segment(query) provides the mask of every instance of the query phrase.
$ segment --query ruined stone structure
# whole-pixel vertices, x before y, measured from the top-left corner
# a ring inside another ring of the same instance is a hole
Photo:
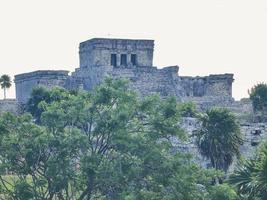
[[[81,43],[79,47],[80,66],[70,75],[65,71],[38,71],[15,76],[17,101],[25,104],[33,88],[39,85],[43,85],[50,88],[57,86],[63,87],[69,89],[79,89],[90,90],[103,81],[108,76],[115,78],[126,78],[130,80],[130,87],[136,91],[142,97],[158,93],[161,97],[174,96],[180,101],[195,101],[205,105],[205,103],[219,105],[228,102],[233,102],[232,93],[233,74],[211,75],[203,77],[183,77],[178,74],[179,66],[172,66],[159,69],[153,65],[154,40],[148,40],[111,39],[96,38]]]
[[[226,107],[230,109],[237,115],[241,125],[241,131],[245,138],[245,142],[241,149],[244,155],[248,157],[252,155],[259,142],[267,139],[264,133],[267,131],[267,123],[263,124],[257,123],[250,123],[249,117],[251,117],[252,112],[252,106],[250,100],[235,101],[232,97],[232,92],[233,74],[212,75],[201,77],[192,77],[178,76],[179,66],[172,66],[159,69],[153,65],[154,40],[148,40],[109,39],[96,38],[81,43],[79,47],[80,67],[70,74],[66,71],[45,70],[16,75],[15,78],[17,101],[0,101],[0,111],[11,110],[16,111],[18,105],[25,104],[29,98],[33,88],[41,85],[48,88],[61,87],[68,89],[83,89],[89,91],[104,80],[108,76],[115,78],[126,78],[130,80],[130,87],[133,89],[142,97],[153,94],[158,94],[163,98],[170,96],[175,96],[178,101],[185,102],[192,101],[196,103],[200,109],[204,109],[212,107]],[[193,139],[184,144],[173,137],[173,143],[175,148],[193,153],[198,161],[198,162],[207,167],[209,163],[199,155],[198,151]],[[186,131],[190,135],[199,128],[199,123],[197,119],[191,118],[184,118],[181,125]]]
[[[243,144],[240,149],[241,155],[247,158],[253,158],[255,155],[258,145],[263,141],[267,141],[267,134],[266,136],[267,128],[267,122],[263,123],[259,123],[243,122],[244,123],[240,123],[240,130],[242,134],[244,143]],[[176,149],[174,150],[181,150],[185,152],[189,152],[194,155],[195,160],[196,159],[197,163],[199,163],[204,167],[210,167],[210,161],[204,158],[200,155],[193,136],[188,138],[190,139],[185,142],[181,142],[176,138],[172,138],[173,145]],[[200,128],[201,125],[198,119],[194,118],[187,117],[182,119],[181,126],[186,132],[189,136],[190,136],[196,131]],[[236,164],[236,160],[235,159],[232,165],[231,165],[229,170],[232,171],[234,168]]]
[[[68,78],[68,71],[62,71],[47,70],[43,71],[38,71],[22,74],[16,75],[15,77],[16,91],[16,97],[19,103],[26,103],[31,94],[32,91],[34,87],[43,86],[47,87],[48,88],[52,88],[56,86],[63,87],[64,87],[66,79]]]
[[[0,114],[4,113],[5,112],[10,112],[14,114],[16,114],[20,112],[20,108],[19,104],[16,99],[2,99],[4,100],[0,100]]]

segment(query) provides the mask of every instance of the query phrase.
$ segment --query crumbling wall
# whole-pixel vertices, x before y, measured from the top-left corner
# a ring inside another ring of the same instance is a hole
[[[211,75],[207,77],[206,84],[206,95],[209,96],[225,96],[232,97],[232,84],[234,80],[233,78],[233,74],[225,74],[221,75]]]
[[[183,77],[185,76],[180,77],[181,79],[181,84],[184,89],[186,98],[187,97],[195,97],[212,96],[216,97],[220,96],[227,97],[232,97],[232,84],[234,79],[233,78],[233,74],[224,74],[220,75],[211,75],[202,77],[196,76],[198,77]]]
[[[158,94],[163,98],[169,96],[173,96],[182,101],[193,101],[205,108],[206,107],[233,102],[232,95],[232,90],[233,74],[212,75],[201,77],[180,77],[178,74],[178,66],[167,67],[160,69],[153,67],[153,62],[154,40],[148,40],[111,39],[100,38],[96,38],[80,43],[80,67],[73,72],[71,76],[68,76],[66,71],[39,71],[17,75],[15,78],[17,99],[21,103],[25,103],[29,97],[33,88],[39,85],[42,85],[51,88],[55,86],[59,86],[71,89],[78,89],[91,90],[103,81],[105,77],[110,76],[114,78],[128,78],[130,81],[130,87],[133,89],[142,97],[153,94]]]
[[[142,97],[154,94],[159,94],[161,97],[174,96],[178,98],[182,95],[182,91],[178,84],[175,84],[179,81],[178,78],[178,66],[173,66],[171,67],[167,67],[162,69],[158,69],[154,67],[146,67],[140,68],[136,67],[135,69],[127,71],[123,69],[115,69],[111,72],[113,77],[118,78],[125,77],[130,80],[130,87],[138,93]]]
[[[20,112],[20,108],[19,104],[16,99],[6,99],[4,100],[0,100],[0,114],[6,112],[10,112],[14,114],[18,114]]]
[[[77,68],[66,81],[66,85],[65,85],[67,89],[81,89],[89,91],[93,89],[96,85],[100,84],[105,78],[106,77],[108,77],[113,68],[112,66],[97,66],[99,67],[93,66],[89,66],[91,67],[83,68]]]
[[[122,68],[118,68],[111,66],[101,66],[95,67],[81,68],[77,69],[67,81],[67,87],[71,89],[80,87],[86,90],[91,90],[97,85],[101,83],[105,78],[109,76],[115,79],[120,78],[124,78],[130,80],[130,88],[137,92],[141,97],[143,97],[154,94],[159,94],[161,97],[174,96],[178,99],[182,96],[184,91],[179,83],[178,70],[178,66],[174,66],[168,67],[162,69],[158,69],[155,67],[144,67]]]
[[[240,126],[240,130],[243,137],[244,142],[242,146],[240,148],[241,155],[245,157],[246,158],[252,158],[255,154],[257,149],[262,142],[267,141],[267,123],[251,123],[245,122],[247,123],[241,123]],[[195,141],[194,137],[191,137],[193,133],[195,133],[201,126],[201,125],[198,119],[194,118],[186,117],[188,118],[183,118],[181,122],[181,126],[189,136],[187,141],[185,142],[181,141],[176,138],[172,138],[172,142],[174,146],[174,150],[177,151],[181,151],[188,152],[194,155],[195,160],[202,166],[205,167],[209,167],[210,165],[210,161],[201,156],[197,147]],[[235,160],[229,170],[233,170],[235,164],[236,164]]]
[[[179,67],[177,66],[166,67],[162,69],[150,66],[151,67],[144,67],[132,66],[131,68],[117,67],[112,66],[90,66],[86,68],[78,68],[69,77],[67,71],[38,71],[15,76],[17,101],[24,104],[28,99],[34,87],[41,85],[50,88],[57,86],[64,87],[68,89],[83,89],[89,91],[102,82],[108,76],[115,78],[126,78],[130,80],[130,87],[138,93],[142,97],[154,94],[158,94],[162,97],[173,96],[180,100],[185,102],[192,101],[199,105],[202,108],[227,105],[233,103],[232,92],[232,86],[233,76],[228,74],[220,75],[214,75],[203,77],[180,77],[178,74]]]
[[[181,77],[178,75],[179,67],[177,66],[166,67],[162,69],[150,66],[151,67],[139,67],[137,66],[130,68],[107,66],[92,66],[85,68],[80,68],[76,69],[72,76],[67,79],[67,88],[72,89],[81,88],[85,90],[92,90],[95,86],[99,84],[108,76],[115,78],[125,78],[130,80],[130,87],[138,93],[142,97],[154,94],[158,94],[163,98],[169,96],[173,96],[184,102],[192,101],[196,103],[201,109],[205,109],[216,106],[230,106],[234,101],[231,95],[232,91],[233,74],[213,75],[202,77]]]
[[[16,98],[19,103],[25,104],[29,98],[33,89],[34,88],[38,86],[45,86],[45,87],[50,89],[57,86],[62,87],[64,87],[69,72],[67,71],[61,70],[55,71],[57,70],[39,70],[41,71],[37,71],[28,73],[20,74],[15,76],[16,92]]]

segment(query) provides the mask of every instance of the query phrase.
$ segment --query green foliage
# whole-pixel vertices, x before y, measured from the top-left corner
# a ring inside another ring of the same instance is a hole
[[[246,160],[240,163],[239,164],[235,170],[230,176],[229,179],[229,183],[233,185],[237,190],[240,195],[248,198],[249,199],[260,199],[264,200],[267,199],[267,145],[266,143],[260,148],[258,153],[254,158]]]
[[[266,121],[267,119],[267,84],[263,83],[262,83],[255,85],[249,92],[250,98],[252,102],[255,115],[254,117],[256,121]]]
[[[157,199],[172,200],[181,199],[185,200],[208,199],[212,180],[219,174],[215,171],[205,170],[193,163],[190,155],[183,153],[173,153],[171,138],[176,137],[181,140],[185,140],[185,133],[178,127],[181,114],[175,99],[171,98],[162,101],[158,96],[151,96],[141,100],[137,98],[136,94],[128,89],[127,81],[107,79],[103,84],[90,93],[82,92],[75,94],[58,88],[50,91],[39,88],[35,90],[29,102],[28,107],[34,117],[29,114],[14,116],[8,113],[1,116],[0,121],[0,190],[5,199],[64,199],[68,200],[99,199]],[[11,173],[12,177],[6,176],[6,172]]]
[[[236,193],[233,188],[232,189],[229,185],[225,184],[221,184],[223,185],[216,185],[212,187],[211,186],[210,193],[210,199],[213,200],[238,200],[238,197]]]
[[[182,117],[196,117],[197,115],[196,106],[197,105],[192,102],[187,102],[189,103],[184,103],[179,105],[179,109]]]
[[[259,111],[266,110],[267,108],[267,84],[263,83],[261,83],[256,85],[249,91],[250,99],[251,99],[253,104],[254,110]]]
[[[234,156],[239,156],[239,148],[242,143],[242,139],[239,127],[235,117],[229,110],[216,108],[217,109],[212,109],[207,111],[200,119],[202,123],[202,128],[196,133],[196,139],[197,145],[201,154],[210,160],[213,168],[222,170],[227,171],[229,167],[233,160]]]
[[[5,74],[1,76],[0,79],[0,84],[2,89],[4,89],[4,99],[6,99],[6,89],[10,88],[12,84],[11,77],[8,75]]]
[[[15,199],[24,200],[29,199],[33,199],[34,195],[33,193],[34,193],[31,188],[31,185],[25,181],[23,180],[18,180],[14,185],[14,195]]]
[[[69,92],[68,92],[62,88],[56,88],[51,91],[44,87],[40,86],[33,89],[31,96],[26,105],[25,110],[30,113],[31,113],[34,118],[36,121],[36,123],[40,123],[41,121],[41,115],[45,110],[45,106],[50,103],[57,101],[62,101],[60,100],[68,99],[69,95],[70,95]]]

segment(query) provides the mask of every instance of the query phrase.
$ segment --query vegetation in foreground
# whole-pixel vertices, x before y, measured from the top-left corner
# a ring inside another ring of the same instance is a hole
[[[249,89],[250,100],[251,100],[253,105],[254,115],[255,121],[263,122],[264,120],[266,123],[267,119],[267,84],[265,83],[260,83],[256,85],[250,90]]]
[[[70,92],[59,88],[49,91],[43,88],[36,88],[26,108],[28,112],[20,116],[14,116],[8,112],[0,117],[0,199],[29,200],[52,199],[67,200],[99,199],[154,200],[160,199],[173,200],[213,200],[264,199],[264,189],[267,180],[262,179],[261,186],[253,187],[253,193],[248,193],[244,188],[243,182],[238,182],[241,173],[238,168],[228,181],[224,174],[232,160],[239,153],[238,148],[242,141],[237,123],[233,115],[226,110],[216,109],[208,112],[204,115],[200,115],[203,125],[197,136],[197,143],[202,154],[211,160],[212,165],[215,169],[204,169],[195,164],[192,156],[186,153],[173,151],[171,139],[175,137],[181,140],[187,140],[186,135],[180,127],[179,122],[181,116],[197,116],[192,105],[178,105],[175,99],[162,100],[157,96],[152,96],[141,100],[137,98],[136,94],[128,89],[126,81],[108,79],[91,93],[79,92]],[[262,173],[264,173],[264,153],[261,153],[254,167],[256,171],[262,166]],[[247,169],[246,161],[242,166]],[[248,178],[246,184],[254,178]],[[205,149],[208,145],[209,150]],[[215,171],[219,169],[223,171]]]

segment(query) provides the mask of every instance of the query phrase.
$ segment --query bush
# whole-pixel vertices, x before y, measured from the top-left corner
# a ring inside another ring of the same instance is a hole
[[[266,115],[267,113],[267,84],[263,83],[262,83],[255,85],[249,92],[250,98],[252,102],[255,116],[255,120],[260,121],[266,121],[267,119]]]
[[[179,105],[179,109],[182,117],[196,117],[197,113],[196,109],[196,105],[192,102],[187,102],[189,103],[184,103]]]
[[[221,184],[223,185],[216,185],[211,188],[210,195],[210,199],[215,200],[237,200],[238,198],[238,197],[236,193],[233,188],[232,189],[229,185],[225,184]]]

